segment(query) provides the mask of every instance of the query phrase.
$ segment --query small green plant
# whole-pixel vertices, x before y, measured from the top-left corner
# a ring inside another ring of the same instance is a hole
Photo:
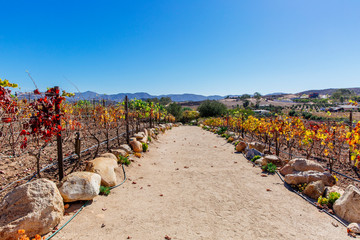
[[[235,146],[236,149],[236,145],[241,141],[234,141],[233,143]]]
[[[271,173],[275,173],[276,169],[277,169],[276,165],[272,163],[269,163],[263,166],[262,167],[263,170],[268,172]]]
[[[317,202],[319,203],[317,204],[323,205],[327,205],[328,203],[328,199],[325,197],[319,196],[321,197],[319,197]]]
[[[217,131],[216,133],[219,135],[220,135],[224,134],[227,130],[227,127],[220,127]]]
[[[291,186],[291,187],[299,191],[300,192],[304,191],[307,186],[307,183],[300,183],[302,184],[292,185]]]
[[[150,136],[149,135],[147,139],[149,143],[150,142],[152,141],[152,140]]]
[[[131,162],[128,158],[129,157],[126,157],[119,155],[118,159],[120,160],[118,162],[122,164],[126,164],[124,165],[129,166]]]
[[[256,160],[261,158],[261,156],[257,155],[256,155],[250,160],[253,162],[257,161]]]
[[[102,186],[100,186],[100,194],[103,195],[108,196],[110,193],[110,187]]]
[[[329,194],[328,201],[330,204],[334,204],[337,199],[340,198],[340,193],[336,192],[330,192]]]
[[[146,152],[148,148],[148,144],[146,143],[142,143],[142,146],[143,152]]]

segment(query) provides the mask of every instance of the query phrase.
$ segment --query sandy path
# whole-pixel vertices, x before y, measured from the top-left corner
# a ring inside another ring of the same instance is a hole
[[[125,239],[129,236],[133,239],[145,240],[150,239],[163,239],[167,235],[173,239],[318,239],[348,239],[345,228],[340,225],[336,228],[331,224],[337,222],[319,211],[299,197],[285,188],[278,176],[260,177],[261,172],[260,168],[255,168],[240,155],[234,153],[232,145],[225,143],[225,140],[211,133],[204,131],[197,127],[186,126],[173,129],[160,137],[160,142],[151,144],[149,152],[126,170],[130,180],[122,186],[112,191],[108,197],[97,197],[92,204],[88,206],[65,228],[52,239]],[[106,211],[101,210],[106,207]]]

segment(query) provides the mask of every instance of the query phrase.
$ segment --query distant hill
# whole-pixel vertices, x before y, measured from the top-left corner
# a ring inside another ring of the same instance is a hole
[[[122,101],[125,97],[127,95],[129,99],[142,99],[144,100],[149,98],[153,98],[170,97],[174,102],[195,101],[203,101],[208,99],[211,100],[219,100],[225,98],[219,95],[207,96],[192,94],[179,94],[155,95],[151,95],[147,93],[143,92],[133,93],[127,93],[109,94],[111,95],[103,94],[99,94],[95,92],[89,91],[85,91],[87,92],[80,93],[76,93],[74,98],[72,99],[77,100],[90,100],[94,99],[97,100],[101,99],[119,102],[120,101]]]
[[[331,88],[327,89],[313,90],[309,90],[298,93],[299,94],[304,94],[319,93],[320,95],[324,95],[328,94],[330,95],[336,91],[336,90],[341,89],[347,89],[355,92],[355,94],[359,95],[360,93],[360,88]]]

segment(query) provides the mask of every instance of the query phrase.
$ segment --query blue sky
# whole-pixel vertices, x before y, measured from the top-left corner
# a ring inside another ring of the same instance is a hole
[[[263,94],[274,92],[297,92],[309,89],[348,87],[360,87],[360,0],[339,1],[329,0],[217,0],[178,0],[148,1],[125,0],[109,1],[8,1],[0,0],[1,19],[0,24],[0,78],[6,78],[19,84],[24,92],[34,88],[25,71],[29,71],[41,90],[57,85],[71,92],[77,91],[70,82],[74,83],[82,92],[88,90],[110,94],[124,92],[147,92],[151,94],[190,93],[209,95],[217,94],[221,95],[251,93],[257,91]]]

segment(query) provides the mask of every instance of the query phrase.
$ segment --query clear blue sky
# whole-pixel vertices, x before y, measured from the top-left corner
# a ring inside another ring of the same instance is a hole
[[[47,87],[57,85],[75,93],[76,89],[64,78],[70,79],[82,92],[88,90],[109,94],[123,92],[147,92],[151,94],[190,93],[209,95],[217,94],[221,95],[259,92],[263,94],[274,92],[297,92],[309,89],[344,87],[360,87],[360,0],[354,0],[230,0],[166,0],[68,1],[27,1],[1,1],[0,42],[0,78],[6,78],[21,85],[23,91],[33,89],[32,83],[24,70],[29,70],[41,90]]]

